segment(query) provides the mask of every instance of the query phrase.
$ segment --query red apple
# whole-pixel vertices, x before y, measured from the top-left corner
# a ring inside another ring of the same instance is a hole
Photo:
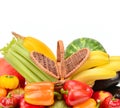
[[[108,96],[108,98],[107,96],[101,104],[100,103],[100,108],[120,108],[120,99],[110,96]]]
[[[97,101],[95,102],[101,102],[99,103],[103,102],[104,99],[109,96],[113,96],[112,95],[110,92],[101,90],[99,91],[94,92],[92,97]]]
[[[10,95],[16,98],[20,101],[20,99],[24,97],[24,89],[22,88],[18,88],[20,87],[17,88],[12,90],[7,93],[12,94]]]
[[[1,57],[0,60],[0,76],[5,74],[10,75],[14,75],[18,77],[20,84],[21,87],[24,87],[25,83],[25,78],[11,66],[5,59]]]
[[[30,103],[25,102],[24,98],[22,98],[20,102],[20,108],[46,108],[44,106],[36,105],[28,104]]]

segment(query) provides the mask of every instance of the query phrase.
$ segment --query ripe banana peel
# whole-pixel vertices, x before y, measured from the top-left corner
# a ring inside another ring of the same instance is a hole
[[[90,85],[94,85],[93,84],[95,80],[107,79],[112,78],[116,76],[116,72],[117,71],[106,68],[102,67],[95,67],[97,68],[88,69],[78,73],[71,77],[70,79],[78,80],[86,83]]]
[[[110,56],[110,61],[120,61],[120,56]]]
[[[81,81],[86,83],[90,85],[93,85],[95,81],[95,80],[99,80],[112,78],[116,76],[116,72],[119,71],[120,71],[120,56],[109,56],[108,59],[108,63],[106,63],[102,65],[94,67],[95,68],[88,69],[81,71],[80,71],[69,79],[73,79]],[[100,61],[101,60],[97,61],[100,62]]]
[[[26,37],[20,35],[14,32],[11,33],[17,38],[19,38],[23,40],[23,43],[24,47],[30,51],[34,51],[32,50],[39,52],[43,54],[52,60],[54,60],[55,62],[56,58],[54,54],[51,50],[46,44],[39,40],[35,38],[30,36],[26,36]]]
[[[117,72],[118,71],[120,71],[120,56],[110,56],[110,62],[104,65],[100,66],[101,68],[105,68],[111,70],[113,70]]]
[[[92,51],[91,50],[90,55],[85,63],[78,69],[76,73],[78,73],[91,68],[103,65],[109,63],[109,55],[106,53],[102,51]]]

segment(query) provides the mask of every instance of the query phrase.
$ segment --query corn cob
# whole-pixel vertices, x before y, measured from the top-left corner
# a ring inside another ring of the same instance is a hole
[[[51,59],[52,60],[56,61],[56,58],[52,51],[46,44],[39,40],[33,37],[29,36],[25,37],[18,34],[14,32],[11,33],[17,38],[21,39],[23,43],[23,46],[30,51],[30,52],[34,50],[35,51],[39,52],[43,54],[47,57]]]
[[[3,54],[5,59],[20,73],[23,77],[25,77],[28,82],[32,82],[45,81],[54,81],[58,80],[48,75],[37,67],[32,61],[30,58],[30,52],[24,48],[24,47],[20,39],[16,39],[12,38],[14,39],[6,46],[2,49],[1,50],[2,54]]]

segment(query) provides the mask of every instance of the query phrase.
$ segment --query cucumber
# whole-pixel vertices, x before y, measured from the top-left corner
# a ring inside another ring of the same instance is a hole
[[[83,38],[78,38],[74,40],[69,44],[68,45],[66,48],[65,53],[65,58],[69,57],[71,55],[77,51],[83,48],[89,48],[91,52],[92,51],[97,50],[102,50],[100,51],[106,52],[106,51],[102,44],[96,40],[91,38],[85,37],[81,37]]]

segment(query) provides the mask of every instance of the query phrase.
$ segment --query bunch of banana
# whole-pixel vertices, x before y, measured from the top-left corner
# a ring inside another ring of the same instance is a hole
[[[47,57],[50,58],[50,59],[55,61],[56,59],[56,58],[52,51],[51,50],[46,44],[39,40],[35,38],[30,36],[26,36],[26,37],[20,35],[14,32],[11,33],[17,38],[21,38],[19,39],[23,40],[23,46],[27,49],[29,50],[27,51],[34,51],[32,50],[39,52],[43,54]]]
[[[101,68],[105,68],[109,70],[113,70],[117,72],[120,71],[120,56],[111,56],[109,57],[110,61],[110,62],[104,65],[100,66]]]
[[[96,51],[91,51],[90,54],[89,58],[87,60],[87,62],[86,62],[78,69],[76,73],[79,72],[92,68],[106,64],[110,63],[109,62],[109,55],[106,53],[102,51],[98,50]]]
[[[120,71],[120,56],[110,56],[106,53],[102,51],[91,51],[90,55],[87,61],[77,70],[76,74],[75,74],[69,78],[71,79],[78,80],[86,83],[90,85],[93,85],[95,81],[96,80],[107,79],[112,78],[116,76],[116,73],[119,69]]]

